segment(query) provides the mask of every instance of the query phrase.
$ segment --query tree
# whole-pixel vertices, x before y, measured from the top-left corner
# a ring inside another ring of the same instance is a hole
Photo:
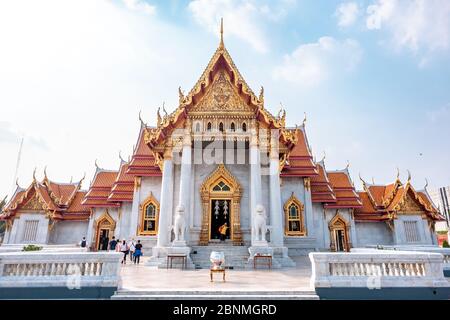
[[[5,232],[6,226],[6,225],[5,221],[0,221],[0,243],[1,243]],[[6,203],[6,196],[0,203],[0,213],[1,213],[3,208]]]

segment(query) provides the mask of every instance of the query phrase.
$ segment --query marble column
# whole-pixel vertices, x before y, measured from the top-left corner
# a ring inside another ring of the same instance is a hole
[[[173,192],[173,169],[172,152],[171,148],[166,150],[164,154],[163,169],[161,190],[160,203],[160,208],[158,229],[157,240],[157,247],[160,248],[167,247],[170,242],[170,224],[172,212]]]
[[[184,212],[185,238],[180,240],[184,241],[184,245],[186,245],[185,241],[189,240],[188,239],[188,234],[190,218],[189,212],[190,204],[190,195],[191,173],[192,167],[191,144],[191,137],[189,133],[186,133],[183,139],[182,156],[181,163],[180,182],[179,201],[178,205],[183,207],[185,211]]]
[[[278,142],[278,140],[272,139],[271,143],[270,160],[270,223],[272,227],[271,238],[271,245],[278,247],[283,246],[283,233],[282,218],[283,214],[281,198],[280,182]]]
[[[94,238],[93,240],[94,234],[94,230],[95,212],[95,208],[91,214],[89,221],[86,238],[87,243],[87,247],[90,248],[94,243]]]
[[[308,177],[304,179],[304,204],[306,223],[306,228],[307,236],[309,237],[313,237],[315,233],[313,219],[312,197],[311,194],[311,185],[310,178]]]
[[[251,137],[250,144],[250,180],[251,220],[251,224],[252,236],[251,234],[252,245],[254,245],[255,239],[253,224],[254,220],[254,216],[256,211],[256,207],[258,204],[262,204],[262,198],[261,175],[260,156],[258,142],[258,137],[256,132],[253,132]]]
[[[132,207],[130,220],[128,234],[122,236],[127,237],[127,240],[130,239],[134,238],[137,234],[140,206],[141,198],[140,193],[141,195],[141,177],[135,177],[135,183],[133,197]]]

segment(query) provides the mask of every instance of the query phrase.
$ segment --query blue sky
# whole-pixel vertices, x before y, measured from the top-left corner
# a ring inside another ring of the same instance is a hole
[[[397,166],[405,180],[409,168],[416,188],[422,188],[427,177],[433,187],[450,184],[450,128],[450,2],[446,0],[284,1],[229,0],[155,1],[132,0],[28,1],[18,0],[0,2],[0,148],[2,156],[0,171],[0,195],[10,194],[14,184],[15,164],[21,136],[25,139],[18,175],[20,184],[24,186],[30,182],[34,166],[41,178],[45,165],[50,178],[59,181],[78,179],[87,172],[86,188],[93,174],[95,158],[104,168],[118,168],[120,150],[124,158],[131,154],[139,130],[138,113],[142,109],[143,119],[154,125],[156,108],[164,101],[170,110],[176,108],[179,85],[187,92],[194,85],[218,45],[220,17],[224,17],[225,43],[242,74],[255,92],[264,85],[266,108],[277,114],[281,102],[287,111],[287,124],[301,123],[306,111],[308,139],[318,160],[326,153],[327,169],[342,169],[350,160],[350,171],[358,187],[358,172],[369,181],[386,184],[394,179]]]

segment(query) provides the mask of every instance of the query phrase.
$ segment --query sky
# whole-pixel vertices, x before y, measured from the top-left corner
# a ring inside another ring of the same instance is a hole
[[[83,188],[88,188],[95,171],[95,159],[101,168],[118,169],[120,152],[125,159],[131,155],[140,128],[139,111],[147,124],[155,125],[157,108],[164,103],[169,112],[177,107],[179,85],[186,93],[193,87],[218,45],[220,17],[224,18],[224,42],[244,78],[255,93],[264,85],[266,108],[276,115],[281,103],[287,111],[287,125],[301,124],[306,113],[308,139],[317,161],[325,158],[327,170],[344,169],[349,161],[351,174],[356,186],[360,188],[359,173],[367,182],[390,183],[395,179],[398,167],[403,181],[410,170],[415,188],[422,189],[427,178],[431,187],[450,185],[450,0],[363,0],[359,1],[253,0],[194,0],[190,1],[116,0],[29,0],[0,0],[0,197],[11,194],[15,187],[15,176],[20,140],[24,138],[17,176],[21,187],[28,187],[35,167],[37,179],[42,179],[45,166],[50,180],[64,182],[80,180],[86,172]]]

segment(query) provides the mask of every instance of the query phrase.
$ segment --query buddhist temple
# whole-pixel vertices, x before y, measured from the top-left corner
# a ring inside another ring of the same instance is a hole
[[[231,255],[236,252],[259,253],[273,253],[275,267],[291,266],[293,262],[290,257],[314,251],[349,251],[352,247],[388,244],[436,244],[434,223],[442,219],[425,191],[415,191],[409,179],[403,184],[398,177],[392,184],[382,185],[363,183],[363,191],[357,191],[350,176],[349,167],[339,170],[328,170],[324,160],[316,162],[307,138],[306,121],[298,127],[286,127],[286,113],[282,108],[275,115],[265,105],[263,87],[257,95],[247,84],[228,52],[221,33],[219,45],[197,82],[187,94],[179,88],[179,105],[169,114],[164,106],[157,113],[156,126],[149,126],[141,120],[133,153],[127,161],[120,157],[117,168],[110,170],[101,168],[95,163],[96,171],[87,191],[80,190],[81,183],[56,183],[45,177],[41,182],[36,179],[25,189],[19,187],[4,208],[0,218],[7,221],[5,244],[30,243],[55,244],[76,243],[85,236],[91,250],[100,250],[100,238],[141,240],[152,264],[161,265],[168,253],[187,253],[191,265],[202,267],[201,252],[219,247]],[[222,225],[228,226],[223,240],[219,230]]]

